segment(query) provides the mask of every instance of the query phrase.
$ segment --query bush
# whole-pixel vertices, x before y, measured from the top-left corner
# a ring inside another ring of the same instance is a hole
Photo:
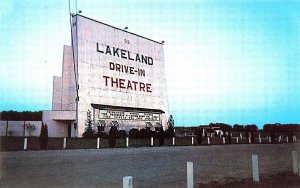
[[[109,137],[107,133],[105,132],[98,132],[96,136],[97,137],[101,138],[102,139],[108,139]]]
[[[135,128],[131,128],[133,129],[130,129],[129,133],[129,137],[132,138],[138,138],[139,134],[139,130]]]
[[[116,126],[111,126],[109,133],[109,146],[113,148],[114,148],[116,144],[116,140],[118,135],[118,130]]]
[[[121,130],[119,131],[118,132],[118,138],[126,138],[127,136],[127,134],[125,130]]]

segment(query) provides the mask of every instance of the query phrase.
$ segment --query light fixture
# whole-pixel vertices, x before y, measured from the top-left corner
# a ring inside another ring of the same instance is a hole
[[[79,14],[82,13],[82,10],[79,10],[78,12]]]
[[[129,29],[128,28],[127,25],[124,29],[125,30]]]
[[[161,41],[161,44],[164,44],[165,42],[166,41]]]

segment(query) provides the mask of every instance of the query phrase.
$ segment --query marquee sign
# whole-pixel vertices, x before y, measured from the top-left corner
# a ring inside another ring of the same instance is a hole
[[[160,115],[155,113],[134,112],[132,110],[131,112],[127,111],[108,110],[100,110],[99,115],[99,119],[109,119],[126,120],[133,120],[150,121],[159,121],[160,119]]]

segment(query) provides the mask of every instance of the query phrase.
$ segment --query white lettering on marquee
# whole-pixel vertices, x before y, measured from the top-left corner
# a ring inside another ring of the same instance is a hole
[[[100,110],[99,115],[99,119],[111,119],[128,120],[133,120],[150,121],[159,121],[160,114],[151,113],[147,112],[148,113],[142,112],[135,112],[112,110]]]

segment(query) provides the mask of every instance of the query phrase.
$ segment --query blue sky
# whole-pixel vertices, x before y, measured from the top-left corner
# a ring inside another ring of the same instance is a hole
[[[148,0],[144,1],[130,0],[108,1],[89,1],[77,0],[77,8],[82,11],[83,15],[120,28],[129,27],[130,32],[136,33],[158,41],[166,41],[164,45],[170,113],[174,116],[176,125],[190,126],[215,122],[250,124],[254,123],[261,126],[266,123],[300,123],[300,78],[299,74],[300,66],[300,1],[226,1],[208,0],[170,1]],[[61,76],[63,44],[70,44],[69,12],[68,1],[56,0],[40,1],[26,0],[2,0],[0,6],[0,110],[50,110],[52,99],[52,76]],[[75,0],[71,0],[71,10],[75,12]]]

